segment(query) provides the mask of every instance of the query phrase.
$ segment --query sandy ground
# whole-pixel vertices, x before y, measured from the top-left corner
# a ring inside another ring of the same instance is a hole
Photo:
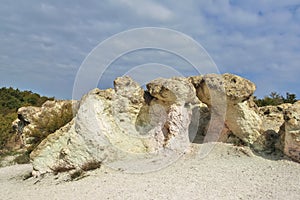
[[[31,171],[31,165],[16,165],[8,167],[0,168],[0,200],[13,199],[65,199],[156,199],[294,199],[300,199],[300,164],[286,160],[282,160],[274,161],[255,156],[230,145],[224,144],[217,144],[209,155],[204,158],[200,158],[196,151],[201,145],[193,146],[194,151],[182,157],[178,160],[168,167],[154,172],[141,174],[131,174],[120,171],[113,170],[104,166],[94,171],[87,173],[87,177],[74,181],[65,182],[62,175],[58,176],[49,175],[40,179],[34,178],[23,180],[23,176]]]

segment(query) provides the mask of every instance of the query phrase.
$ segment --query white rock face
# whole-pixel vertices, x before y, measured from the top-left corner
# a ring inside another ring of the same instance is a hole
[[[260,117],[254,110],[250,108],[249,103],[250,102],[245,101],[244,102],[238,103],[234,105],[229,105],[227,110],[226,117],[226,123],[228,127],[234,134],[245,142],[251,144],[252,144],[257,140],[260,135],[260,130],[261,124],[262,122]]]
[[[135,108],[131,108],[130,102],[126,101],[127,99],[122,96],[118,96],[113,90],[100,91],[99,89],[95,89],[86,96],[82,102],[75,120],[76,125],[75,129],[78,134],[82,136],[89,147],[92,155],[94,155],[96,160],[103,161],[103,156],[99,153],[99,149],[108,149],[118,155],[122,155],[122,152],[127,153],[141,153],[146,151],[146,149],[141,138],[137,137],[137,132],[134,127],[134,124],[131,123],[137,115]],[[111,93],[112,99],[104,99],[101,93]],[[105,159],[116,159],[111,155]],[[114,101],[119,102],[116,106]],[[120,103],[121,101],[126,103]],[[125,125],[127,122],[127,128]]]
[[[283,136],[284,140],[284,153],[291,158],[296,161],[300,162],[300,101],[299,101],[295,103],[285,112],[284,134]]]
[[[201,103],[196,96],[195,88],[193,86],[186,78],[174,78],[172,79],[156,79],[147,84],[147,88],[150,94],[154,98],[149,105],[147,109],[155,112],[149,112],[150,115],[147,117],[151,121],[158,122],[160,127],[157,131],[156,127],[150,133],[150,137],[154,138],[159,143],[158,148],[161,146],[181,152],[188,148],[190,140],[189,134],[195,137],[198,130],[199,118]],[[144,122],[142,123],[146,124],[149,122]]]
[[[33,165],[35,170],[41,173],[61,171],[67,171],[73,169],[81,169],[90,162],[107,162],[120,159],[128,154],[145,152],[146,149],[141,139],[131,136],[130,133],[124,131],[122,126],[118,124],[119,116],[114,118],[112,106],[112,100],[115,96],[115,91],[110,89],[108,90],[102,91],[98,89],[94,89],[86,95],[80,103],[80,107],[75,118],[71,122],[61,129],[50,135],[30,154],[33,161]],[[124,120],[128,120],[132,117],[131,113],[127,110],[127,116],[123,115]],[[125,105],[119,104],[120,107]],[[128,105],[124,107],[128,109]]]
[[[76,116],[73,121],[61,129],[50,135],[32,152],[31,157],[33,161],[34,169],[40,173],[63,171],[74,169],[79,169],[91,162],[106,163],[119,162],[123,160],[149,159],[168,151],[168,154],[180,156],[189,148],[190,140],[189,131],[195,131],[194,136],[198,130],[200,105],[204,106],[197,98],[193,85],[185,79],[161,79],[155,80],[147,85],[149,92],[145,92],[133,80],[128,77],[123,77],[115,80],[115,90],[110,89],[106,90],[94,89],[82,98],[79,109]],[[197,118],[194,117],[198,114]]]
[[[49,135],[30,155],[31,159],[34,161],[32,162],[34,170],[37,171],[35,174],[43,174],[49,172],[61,172],[70,170],[74,169],[79,166],[81,166],[94,158],[90,154],[87,146],[84,141],[80,135],[76,134],[75,129],[75,124],[73,119],[72,121],[54,133]]]

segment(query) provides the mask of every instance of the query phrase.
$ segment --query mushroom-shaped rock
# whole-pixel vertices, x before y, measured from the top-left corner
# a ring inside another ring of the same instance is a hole
[[[167,79],[160,78],[154,80],[147,84],[147,88],[149,93],[153,98],[148,106],[147,104],[144,108],[150,111],[143,115],[140,115],[139,122],[141,124],[158,124],[153,126],[158,128],[152,128],[149,132],[158,143],[158,147],[162,146],[181,152],[185,151],[189,143],[189,141],[194,139],[198,131],[199,123],[201,123],[200,116],[202,109],[207,105],[202,104],[197,97],[195,89],[188,79],[176,77],[177,78]]]
[[[214,106],[213,103],[216,102],[217,104],[219,98],[221,97],[220,101],[225,101],[229,103],[235,104],[249,99],[253,94],[256,88],[255,84],[248,80],[236,75],[230,74],[225,74],[221,75],[215,74],[208,74],[204,76],[194,77],[190,77],[189,79],[195,87],[197,91],[197,95],[201,101],[205,103],[209,106]]]
[[[225,84],[225,90],[227,98],[231,102],[236,102],[236,103],[245,101],[249,99],[253,94],[255,92],[256,88],[255,84],[248,80],[239,76],[231,74],[224,74],[222,77]]]
[[[209,75],[202,76],[198,78],[196,77],[192,77],[189,79],[191,83],[192,82],[196,89],[198,98],[203,102],[207,104],[211,109],[213,114],[215,113],[216,116],[224,116],[224,118],[220,117],[220,119],[224,119],[227,126],[233,133],[235,135],[245,142],[251,144],[259,137],[260,133],[260,129],[261,121],[260,117],[252,107],[251,98],[256,88],[254,83],[236,75],[228,74],[219,75],[215,74],[207,74]]]

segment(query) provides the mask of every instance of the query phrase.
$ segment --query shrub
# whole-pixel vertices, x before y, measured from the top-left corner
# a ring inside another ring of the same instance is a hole
[[[17,118],[17,114],[15,113],[11,113],[4,115],[0,114],[0,149],[4,149],[5,148],[7,143],[13,135],[14,131],[12,127],[12,122]]]
[[[297,101],[296,96],[297,95],[293,94],[287,92],[285,99],[283,96],[276,92],[271,92],[269,96],[265,96],[263,99],[259,99],[256,97],[254,97],[254,100],[258,107],[259,105],[259,107],[271,105],[275,106],[278,105],[285,103],[295,103]]]

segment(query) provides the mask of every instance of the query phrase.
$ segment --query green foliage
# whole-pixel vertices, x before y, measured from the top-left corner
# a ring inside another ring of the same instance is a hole
[[[4,115],[8,113],[11,113],[16,111],[19,107],[26,106],[41,106],[45,101],[49,100],[53,100],[55,98],[50,98],[42,96],[42,98],[39,94],[28,91],[21,91],[17,89],[13,89],[12,87],[8,88],[4,87],[0,89],[0,113]]]
[[[44,139],[50,134],[53,133],[60,128],[72,120],[73,116],[72,104],[71,103],[69,104],[64,104],[62,108],[60,110],[49,112],[51,113],[45,113],[33,122],[31,123],[37,124],[35,128],[31,130],[31,136],[35,139],[32,141],[32,145],[33,146],[29,147],[29,151],[31,151]]]
[[[53,100],[55,98],[42,97],[38,94],[34,93],[30,91],[21,91],[18,89],[8,88],[2,87],[4,88],[0,88],[0,149],[4,149],[5,148],[7,143],[13,135],[12,124],[12,123],[17,117],[17,109],[24,106],[41,106],[45,101],[49,100]]]
[[[297,101],[296,96],[295,94],[286,93],[286,98],[284,99],[284,103],[295,103]]]
[[[271,92],[269,96],[266,96],[262,99],[257,99],[255,96],[254,100],[255,102],[259,107],[271,105],[275,106],[278,105],[285,103],[295,103],[297,101],[296,96],[295,94],[287,93],[285,99],[283,96],[276,92]]]
[[[12,123],[17,117],[17,116],[16,112],[12,112],[14,113],[9,113],[5,115],[1,114],[0,115],[0,149],[3,149],[9,140],[10,138],[13,134]]]

